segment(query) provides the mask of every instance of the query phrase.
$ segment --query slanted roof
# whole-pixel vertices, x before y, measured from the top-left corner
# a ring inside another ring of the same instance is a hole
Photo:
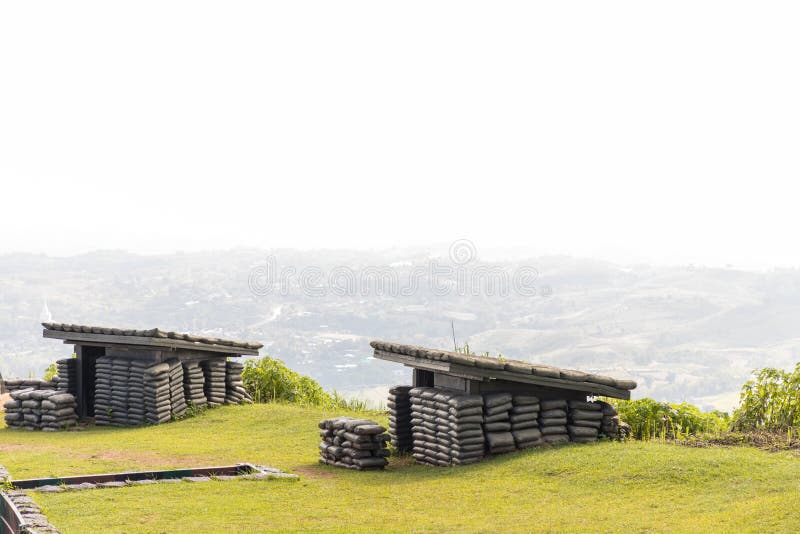
[[[214,352],[224,352],[232,354],[240,354],[257,355],[259,350],[264,345],[260,343],[221,339],[217,338],[165,331],[156,328],[146,330],[126,329],[59,323],[41,323],[44,328],[43,337],[61,339],[78,344],[82,342],[97,343],[107,345],[128,345],[195,350]]]
[[[630,390],[635,389],[637,384],[633,380],[618,379],[602,375],[515,360],[510,360],[462,354],[460,353],[381,341],[372,341],[370,345],[374,348],[376,358],[402,363],[408,366],[473,379],[499,379],[530,384],[585,392],[589,394],[601,395],[626,399],[630,398]]]

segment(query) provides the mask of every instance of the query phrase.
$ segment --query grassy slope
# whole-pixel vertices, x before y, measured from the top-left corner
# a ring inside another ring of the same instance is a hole
[[[695,449],[655,443],[576,445],[520,452],[461,468],[430,468],[394,458],[388,471],[359,473],[317,465],[317,420],[333,415],[320,410],[281,405],[225,407],[184,422],[139,429],[103,429],[57,434],[0,430],[0,461],[17,477],[97,473],[103,471],[222,464],[245,461],[269,464],[302,475],[300,482],[246,481],[152,486],[35,496],[62,532],[261,532],[273,529],[306,529],[352,531],[622,531],[674,530],[679,531],[797,531],[800,527],[800,460],[788,453],[770,453],[748,448]]]

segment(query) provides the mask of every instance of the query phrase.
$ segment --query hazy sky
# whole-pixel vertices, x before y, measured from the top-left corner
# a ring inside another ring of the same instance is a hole
[[[685,262],[747,266],[799,265],[797,188],[800,166],[800,5],[794,2],[547,2],[104,2],[4,2],[0,8],[0,252],[27,251],[67,254],[102,248],[155,252],[235,247],[384,247],[470,239],[481,247],[517,247],[537,253],[565,253],[626,261]]]

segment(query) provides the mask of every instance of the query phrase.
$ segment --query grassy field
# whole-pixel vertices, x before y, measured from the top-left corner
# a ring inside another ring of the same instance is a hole
[[[0,429],[0,461],[16,478],[233,463],[243,461],[267,464],[301,475],[300,481],[246,481],[144,486],[35,496],[54,524],[64,532],[263,532],[273,530],[317,530],[351,532],[418,531],[546,532],[623,531],[643,532],[800,531],[800,458],[790,453],[770,453],[750,448],[689,448],[655,442],[607,443],[551,447],[505,455],[474,465],[457,468],[431,468],[394,457],[386,472],[350,472],[317,464],[317,421],[334,413],[288,405],[259,405],[220,408],[183,422],[137,429],[98,429],[65,433],[32,433]]]

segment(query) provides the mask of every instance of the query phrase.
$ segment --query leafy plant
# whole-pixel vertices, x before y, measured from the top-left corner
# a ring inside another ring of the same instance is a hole
[[[309,377],[298,373],[288,368],[283,361],[267,356],[259,359],[251,359],[246,362],[242,375],[244,386],[255,402],[263,403],[272,402],[285,402],[303,405],[316,406],[328,408],[339,408],[360,411],[367,410],[366,402],[346,399],[335,392],[329,394],[315,381]]]
[[[732,429],[741,431],[763,430],[787,432],[791,438],[794,429],[800,426],[800,381],[800,363],[792,372],[771,368],[765,368],[756,372],[754,378],[745,383],[740,394],[740,405],[734,412]]]
[[[702,412],[698,407],[688,403],[676,403],[659,402],[649,398],[633,400],[616,400],[608,399],[617,409],[620,419],[631,426],[631,437],[642,440],[657,439],[677,439],[709,432],[716,432],[725,431],[729,428],[730,420],[728,414],[720,411]]]
[[[44,380],[48,381],[52,379],[57,373],[57,366],[55,363],[51,363],[46,369],[44,375]]]

